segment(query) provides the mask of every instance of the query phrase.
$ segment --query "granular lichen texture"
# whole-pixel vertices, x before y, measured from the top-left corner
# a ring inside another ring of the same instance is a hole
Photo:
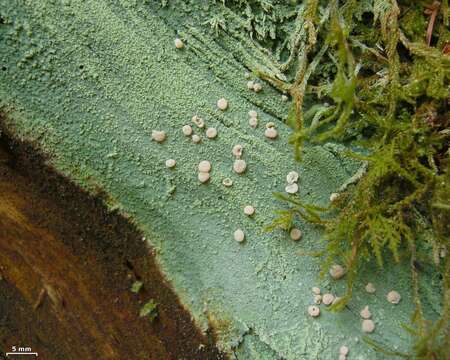
[[[297,46],[281,41],[287,33],[302,31],[293,26],[300,1],[232,1],[229,8],[218,1],[63,0],[0,0],[0,104],[7,128],[18,136],[37,145],[57,170],[93,194],[100,189],[108,195],[108,206],[119,210],[142,230],[150,246],[155,249],[159,265],[183,304],[204,331],[211,326],[217,334],[219,347],[237,359],[335,359],[343,343],[350,348],[349,359],[382,359],[384,355],[367,346],[362,340],[360,309],[369,306],[376,326],[370,338],[391,348],[406,351],[412,339],[399,326],[408,322],[414,305],[410,297],[409,269],[386,264],[385,270],[362,273],[360,286],[355,286],[353,299],[341,313],[331,313],[321,305],[315,305],[311,288],[317,286],[338,298],[345,293],[345,283],[326,277],[319,280],[320,262],[315,258],[300,254],[317,249],[322,229],[306,221],[294,219],[295,228],[301,229],[301,241],[292,241],[286,231],[264,232],[263,228],[273,220],[273,211],[283,206],[271,193],[285,191],[287,173],[298,172],[298,193],[305,202],[328,206],[330,196],[361,169],[361,162],[346,157],[346,147],[336,144],[304,145],[301,162],[296,162],[287,142],[292,130],[284,123],[291,105],[279,90],[265,82],[260,92],[248,91],[247,81],[263,82],[247,71],[256,69],[285,81],[285,76],[275,64],[271,51],[282,56]],[[423,284],[427,299],[427,311],[436,318],[441,310],[433,296],[433,281]],[[199,180],[198,166],[205,158],[212,164],[207,181]],[[402,294],[402,301],[395,306],[386,301],[387,293],[394,289]],[[249,113],[256,110],[260,126],[249,126]],[[238,143],[245,149],[240,159],[236,159],[231,150]],[[267,122],[275,124],[277,136],[265,136]],[[193,113],[203,119],[206,127],[191,126]],[[245,242],[233,241],[236,228],[245,233]],[[247,217],[242,211],[250,203],[258,211]],[[217,130],[218,138],[210,139],[204,131],[213,128]],[[370,281],[377,290],[369,295],[363,287]],[[164,163],[169,159],[176,159],[176,166],[169,170]],[[320,316],[310,317],[311,305],[320,310]],[[194,144],[191,134],[202,140]],[[263,16],[273,6],[272,16]]]

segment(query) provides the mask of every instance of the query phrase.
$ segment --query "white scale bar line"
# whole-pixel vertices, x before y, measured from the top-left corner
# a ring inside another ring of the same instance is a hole
[[[11,355],[33,355],[38,356],[38,353],[36,352],[10,352],[6,353],[6,356]]]

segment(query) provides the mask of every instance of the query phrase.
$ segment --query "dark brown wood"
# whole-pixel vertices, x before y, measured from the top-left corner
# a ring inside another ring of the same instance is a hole
[[[177,301],[175,294],[165,281],[153,259],[151,252],[144,244],[138,231],[128,222],[117,214],[109,214],[99,198],[93,198],[45,166],[44,160],[30,146],[8,140],[3,136],[0,156],[0,349],[6,353],[13,346],[28,346],[39,353],[41,359],[224,359],[223,355],[215,348],[212,336],[205,336],[194,326],[188,313]],[[139,310],[150,298],[158,302],[158,317],[153,321],[139,317]],[[135,280],[141,280],[145,285],[137,295],[129,290]]]

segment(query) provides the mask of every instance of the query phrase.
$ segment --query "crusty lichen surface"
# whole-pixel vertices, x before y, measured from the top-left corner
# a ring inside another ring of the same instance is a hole
[[[118,209],[143,230],[150,245],[154,247],[161,267],[183,303],[203,330],[212,325],[217,332],[220,347],[240,359],[336,359],[341,345],[349,345],[351,359],[375,359],[384,357],[362,343],[360,309],[369,305],[377,326],[372,338],[393,348],[408,348],[410,340],[398,325],[408,322],[413,305],[409,298],[409,273],[400,267],[361,275],[376,285],[376,295],[367,295],[362,287],[355,289],[353,300],[341,314],[328,313],[323,307],[321,316],[315,320],[307,315],[307,307],[313,303],[312,287],[317,286],[340,295],[345,286],[339,282],[317,279],[320,265],[316,259],[298,255],[301,251],[314,249],[321,235],[320,229],[302,221],[296,224],[303,232],[302,241],[293,243],[285,232],[266,233],[262,228],[273,220],[273,210],[280,206],[271,193],[284,190],[286,174],[293,169],[300,174],[299,185],[302,198],[312,203],[327,204],[330,195],[359,169],[360,163],[346,158],[341,145],[305,146],[303,163],[295,163],[293,153],[286,145],[290,130],[284,123],[289,107],[278,91],[266,84],[259,94],[247,90],[244,73],[255,66],[275,75],[277,70],[263,50],[246,35],[232,29],[218,38],[210,25],[217,3],[177,1],[166,7],[151,1],[68,0],[57,2],[46,0],[20,1],[0,0],[0,110],[7,115],[6,125],[18,135],[37,144],[59,171],[93,193],[101,189],[108,195],[110,208]],[[197,128],[203,142],[195,144],[182,134],[181,127],[189,123],[195,113],[218,130],[218,137],[211,141]],[[243,158],[249,167],[243,176],[233,173],[231,148],[238,143],[244,146]],[[211,180],[205,185],[197,181],[197,165],[203,159],[212,163]],[[279,136],[275,141],[264,138],[264,124],[270,121],[276,124]],[[395,306],[386,302],[385,295],[394,288],[403,295],[402,302]],[[252,109],[258,110],[260,125],[256,130],[249,127],[247,112]],[[151,140],[151,130],[165,130],[168,139],[160,144]],[[245,229],[246,239],[242,245],[233,240],[233,231],[238,228]],[[241,209],[250,203],[257,209],[253,218],[246,217]],[[225,113],[217,110],[216,103],[223,96],[230,104]],[[177,35],[185,41],[184,49],[176,49],[173,42]],[[165,161],[170,158],[177,159],[176,169],[166,169]],[[233,180],[233,187],[223,187],[222,180],[228,176]],[[431,298],[428,305],[432,312],[440,312]],[[234,23],[230,13],[229,26]]]

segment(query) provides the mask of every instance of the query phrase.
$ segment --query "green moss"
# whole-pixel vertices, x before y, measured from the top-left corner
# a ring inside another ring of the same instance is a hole
[[[136,281],[132,284],[131,291],[134,293],[139,293],[139,292],[141,289],[143,285],[144,284],[140,281]]]
[[[371,152],[365,156],[351,152],[347,155],[368,163],[367,173],[354,184],[343,191],[330,208],[325,209],[310,205],[294,197],[276,194],[276,197],[290,204],[290,209],[280,210],[270,229],[278,227],[288,230],[296,216],[325,227],[325,247],[319,254],[323,258],[322,275],[336,262],[345,263],[347,270],[347,294],[331,310],[340,310],[349,302],[360,271],[374,259],[380,268],[388,261],[399,263],[406,259],[411,263],[411,285],[415,306],[412,322],[416,329],[413,334],[417,341],[411,356],[430,360],[445,352],[449,345],[449,257],[440,260],[437,251],[450,252],[450,179],[448,142],[450,137],[448,99],[450,79],[450,57],[442,52],[448,36],[448,4],[444,1],[437,14],[435,29],[431,48],[424,43],[428,19],[424,18],[425,2],[375,0],[371,10],[363,9],[364,1],[331,2],[321,10],[331,14],[321,32],[309,26],[309,38],[319,39],[314,43],[303,40],[307,48],[298,61],[298,72],[303,74],[301,82],[296,79],[291,83],[283,83],[267,74],[261,74],[281,90],[288,90],[294,99],[287,121],[294,131],[290,139],[300,159],[304,141],[320,142],[335,140],[361,145]],[[425,318],[421,303],[417,263],[423,263],[441,275],[442,310],[440,319],[432,324]],[[315,106],[303,114],[303,98],[308,95],[316,102],[329,101],[331,106]],[[356,6],[363,12],[366,19],[372,18],[374,24],[367,28],[366,21],[348,14],[347,10]],[[305,15],[304,23],[311,22],[318,27],[318,20],[311,14],[309,18]],[[308,1],[306,7],[318,5],[316,1]],[[329,68],[330,60],[334,65],[334,71]],[[315,64],[318,55],[322,60]]]
[[[139,313],[140,317],[147,317],[152,321],[156,318],[158,314],[157,309],[157,305],[152,298],[151,300],[146,303],[141,309]]]

